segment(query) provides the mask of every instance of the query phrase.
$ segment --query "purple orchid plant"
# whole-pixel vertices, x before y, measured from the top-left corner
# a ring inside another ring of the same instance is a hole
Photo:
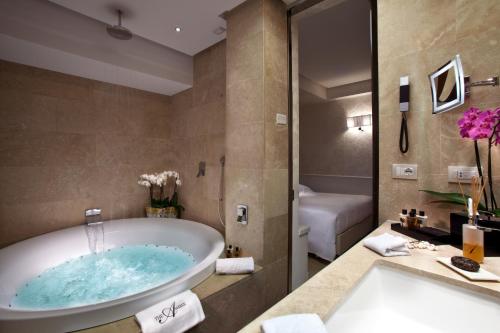
[[[487,169],[488,175],[489,201],[486,189],[486,187],[483,193],[486,211],[497,212],[498,207],[494,193],[493,186],[491,152],[493,145],[497,145],[500,144],[500,108],[496,108],[495,110],[482,110],[478,108],[472,107],[464,113],[463,117],[458,120],[458,124],[461,137],[470,139],[474,141],[476,163],[481,181],[483,182],[482,166],[480,158],[478,140],[488,140],[488,154]]]

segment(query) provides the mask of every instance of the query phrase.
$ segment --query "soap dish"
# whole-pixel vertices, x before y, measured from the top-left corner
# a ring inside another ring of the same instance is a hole
[[[436,260],[441,263],[472,281],[493,281],[500,282],[500,277],[482,268],[480,268],[478,272],[472,272],[466,271],[452,265],[450,257],[437,257]]]

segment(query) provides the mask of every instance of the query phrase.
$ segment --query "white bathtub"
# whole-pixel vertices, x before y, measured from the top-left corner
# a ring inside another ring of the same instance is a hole
[[[61,309],[45,310],[30,310],[10,308],[9,304],[19,287],[48,268],[56,266],[68,260],[90,253],[84,226],[73,227],[43,235],[20,242],[0,250],[0,332],[64,332],[86,328],[122,319],[178,293],[191,288],[203,281],[214,272],[215,262],[224,249],[224,238],[214,229],[202,224],[186,220],[168,219],[128,219],[104,222],[105,250],[125,245],[151,244],[176,246],[192,254],[196,260],[197,264],[179,277],[155,288],[132,295],[96,304]]]

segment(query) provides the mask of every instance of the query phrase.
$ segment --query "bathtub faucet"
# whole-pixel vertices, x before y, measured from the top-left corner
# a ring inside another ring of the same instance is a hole
[[[92,208],[90,209],[86,209],[85,212],[85,221],[86,225],[91,225],[103,223],[103,222],[101,219],[101,209],[99,208]]]

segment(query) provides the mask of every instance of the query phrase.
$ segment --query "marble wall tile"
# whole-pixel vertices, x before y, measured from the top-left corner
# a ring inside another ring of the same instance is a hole
[[[263,122],[256,122],[254,123],[249,123],[233,128],[227,128],[226,141],[226,153],[228,157],[227,161],[227,165],[231,167],[250,168],[262,168],[264,164],[265,131]]]
[[[264,121],[264,91],[263,87],[259,87],[261,81],[260,77],[255,79],[241,80],[235,83],[231,86],[227,88],[227,108],[235,111],[226,114],[226,122],[228,127],[236,127],[243,124],[254,122],[260,122]]]
[[[252,35],[245,36],[240,40],[231,41],[230,33],[228,28],[227,47],[227,56],[226,60],[228,70],[226,75],[227,83],[227,88],[242,80],[255,79],[261,78],[264,70],[264,61],[263,57],[264,41],[264,36],[263,32],[259,32]],[[257,54],[263,56],[256,56]]]
[[[0,126],[0,149],[3,157],[0,163],[2,186],[0,190],[0,247],[37,235],[82,223],[84,209],[91,207],[102,207],[104,219],[142,217],[148,198],[147,192],[136,184],[137,176],[145,172],[155,172],[168,169],[175,155],[168,154],[174,150],[169,141],[169,126],[170,98],[151,93],[8,62],[0,60],[0,114],[4,120]]]
[[[180,200],[184,207],[183,218],[189,219],[207,224],[223,232],[223,227],[219,221],[218,203],[221,170],[220,159],[225,153],[226,111],[226,42],[222,41],[194,56],[194,69],[193,88],[172,96],[167,119],[170,130],[169,136],[172,168],[180,172],[183,182],[179,194]],[[206,172],[204,177],[197,177],[199,163],[203,161],[206,165]]]
[[[268,265],[265,270],[265,288],[266,292],[265,297],[265,307],[268,308],[272,306],[286,296],[287,292],[287,280],[288,258],[284,257]]]
[[[438,115],[431,115],[431,98],[427,75],[457,54],[461,55],[464,71],[476,80],[481,80],[493,75],[494,69],[500,66],[499,50],[500,32],[493,22],[500,20],[500,7],[495,0],[475,1],[417,1],[401,6],[396,0],[379,1],[379,77],[380,119],[380,208],[379,220],[396,219],[400,208],[424,208],[429,218],[429,225],[449,229],[449,213],[463,207],[432,204],[433,198],[418,190],[427,189],[454,192],[459,191],[457,184],[447,182],[447,169],[449,165],[475,166],[473,143],[460,138],[456,122],[468,107],[494,108],[499,106],[499,96],[493,88],[487,87],[473,89],[471,96],[464,105],[452,111]],[[411,88],[409,122],[410,151],[404,155],[399,152],[397,145],[400,118],[393,115],[398,108],[398,77],[409,74]],[[418,182],[392,179],[390,168],[392,163],[415,163],[419,165],[419,177]],[[482,142],[480,150],[484,162],[486,158],[486,148]],[[497,162],[494,166],[494,174],[500,173],[500,166]],[[498,160],[498,149],[493,150],[493,159]]]
[[[264,53],[265,61],[264,72],[267,77],[287,86],[288,82],[288,59],[287,40],[283,39],[282,35],[277,35],[273,30],[265,30],[264,35]]]
[[[51,132],[39,130],[4,130],[0,132],[0,151],[2,155],[0,166],[9,167],[28,167],[37,166],[41,167],[54,166],[81,166],[94,165],[96,156],[95,137],[87,135],[56,132]]]
[[[206,318],[201,324],[188,331],[189,333],[206,332],[210,332],[231,333],[236,332],[267,309],[265,306],[265,297],[266,273],[262,270],[252,276],[202,300],[202,304]]]
[[[27,95],[14,89],[0,89],[0,116],[2,120],[0,123],[0,130],[49,130],[54,131],[56,126],[57,110],[57,98],[40,95]]]
[[[226,199],[225,205],[227,242],[241,247],[244,254],[253,256],[258,264],[264,265],[264,271],[276,269],[267,275],[265,290],[266,296],[265,307],[269,306],[285,295],[287,290],[288,200],[288,126],[275,126],[276,113],[287,114],[288,104],[286,10],[284,4],[277,0],[250,0],[227,14],[228,27],[227,48],[227,71],[226,92],[227,98],[226,121],[226,151],[228,168],[225,179]],[[236,224],[236,205],[240,203],[249,205],[249,225]]]
[[[274,262],[288,257],[288,216],[286,213],[282,215],[269,218],[266,218],[264,232],[264,250],[265,256],[263,262],[264,265],[269,265],[274,263]],[[286,276],[288,274],[282,274]],[[285,286],[286,288],[286,281]]]
[[[226,168],[225,181],[225,196],[226,238],[229,243],[240,246],[246,254],[253,256],[259,263],[263,256],[263,248],[264,228],[263,224],[264,218],[264,212],[263,208],[264,202],[264,191],[263,174],[261,169],[247,169],[229,166]],[[249,221],[247,225],[241,225],[236,223],[236,208],[238,204],[244,204],[248,205],[249,209],[248,213]]]
[[[267,219],[279,216],[286,215],[288,211],[288,169],[264,169],[263,174],[264,188],[264,192],[263,192],[265,204],[264,210],[265,218]]]
[[[457,12],[457,38],[462,38],[477,34],[492,29],[498,29],[498,19],[500,16],[500,3],[495,0],[456,0]]]
[[[247,42],[250,36],[263,32],[264,27],[263,6],[263,2],[260,0],[249,0],[234,8],[226,17],[227,25],[232,27],[227,29],[227,45],[231,44],[231,46]],[[228,48],[228,56],[230,53],[230,48]],[[229,66],[232,70],[232,66]]]
[[[455,21],[457,14],[455,0],[446,0],[442,1],[424,0],[414,1],[403,4],[398,0],[387,0],[379,2],[378,19],[380,23],[378,28],[379,54],[379,59],[393,59],[403,55],[420,51],[426,50],[433,47],[442,47],[448,43],[453,42],[456,38],[456,30]]]

